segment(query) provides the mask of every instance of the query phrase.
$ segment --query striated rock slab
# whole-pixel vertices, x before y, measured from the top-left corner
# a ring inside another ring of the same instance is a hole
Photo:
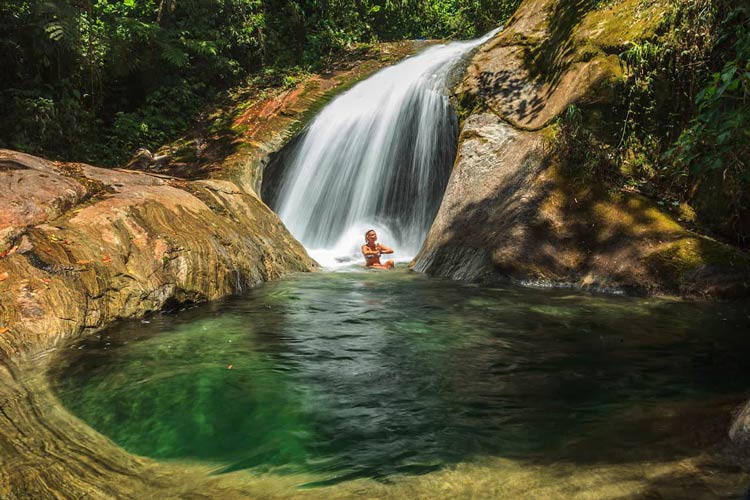
[[[496,244],[506,246],[510,244],[510,234],[524,232],[525,212],[529,212],[522,205],[534,175],[539,169],[542,144],[537,134],[516,130],[492,113],[478,113],[470,116],[465,122],[459,140],[459,152],[441,206],[423,247],[414,262],[414,270],[457,279],[478,279],[494,271],[493,256]],[[512,217],[495,217],[513,211]]]
[[[0,249],[0,353],[6,356],[48,349],[61,338],[100,328],[118,318],[139,316],[161,308],[169,301],[202,301],[215,299],[291,272],[312,270],[315,264],[269,208],[252,193],[245,193],[228,181],[210,180],[187,182],[179,179],[134,172],[101,169],[84,164],[58,164],[13,151],[0,150],[0,198],[3,202]]]

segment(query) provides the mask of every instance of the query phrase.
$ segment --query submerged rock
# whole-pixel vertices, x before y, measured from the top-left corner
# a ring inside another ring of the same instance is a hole
[[[554,121],[570,104],[601,103],[611,99],[611,83],[623,75],[616,55],[631,41],[644,40],[653,34],[664,14],[664,4],[626,0],[603,11],[547,0],[525,0],[506,28],[476,53],[457,92],[460,115],[464,116],[458,154],[442,204],[422,250],[412,264],[417,271],[459,279],[502,279],[641,293],[692,296],[733,296],[750,294],[750,256],[734,248],[681,227],[674,218],[644,196],[626,191],[612,192],[592,179],[583,182],[566,172],[566,159],[555,148],[559,128]]]

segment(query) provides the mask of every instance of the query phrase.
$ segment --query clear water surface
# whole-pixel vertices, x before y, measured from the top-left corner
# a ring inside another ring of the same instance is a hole
[[[450,282],[398,270],[307,273],[264,285],[240,297],[171,314],[156,315],[145,321],[126,321],[99,335],[69,345],[52,374],[58,395],[69,409],[130,452],[155,458],[212,462],[219,473],[243,469],[277,473],[314,473],[324,485],[358,477],[386,479],[393,474],[419,474],[483,455],[524,458],[552,454],[634,409],[725,394],[747,394],[750,380],[746,354],[750,351],[750,307],[747,302],[714,304],[593,295],[578,292]],[[658,430],[636,428],[629,445],[648,447]]]

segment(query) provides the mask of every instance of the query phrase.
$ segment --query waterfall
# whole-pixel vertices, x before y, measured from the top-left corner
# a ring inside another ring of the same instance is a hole
[[[361,260],[359,247],[363,244],[365,231],[373,227],[378,233],[380,242],[395,249],[396,260],[408,260],[417,253],[437,211],[455,156],[458,131],[457,119],[449,104],[448,91],[454,79],[453,70],[468,52],[493,36],[497,29],[480,39],[434,46],[393,66],[384,69],[339,96],[323,109],[284,155],[284,163],[275,198],[269,201],[291,232],[323,266],[329,267]]]

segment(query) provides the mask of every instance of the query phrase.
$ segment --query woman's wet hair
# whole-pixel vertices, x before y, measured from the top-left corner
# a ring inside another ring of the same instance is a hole
[[[365,242],[367,242],[367,236],[370,232],[374,232],[376,230],[372,229],[370,229],[366,231],[365,236]]]

